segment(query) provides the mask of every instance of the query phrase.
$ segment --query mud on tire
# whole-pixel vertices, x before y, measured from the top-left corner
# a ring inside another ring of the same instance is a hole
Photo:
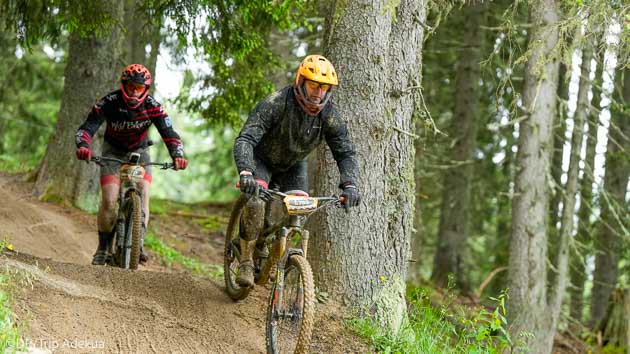
[[[226,287],[226,291],[231,298],[236,301],[241,300],[247,297],[251,289],[252,288],[241,288],[235,281],[238,273],[239,259],[240,255],[239,236],[239,230],[240,218],[242,214],[244,206],[248,199],[243,195],[241,195],[234,205],[225,235],[224,256],[224,278]]]
[[[314,321],[314,312],[315,300],[313,277],[310,265],[305,258],[299,255],[291,255],[286,266],[283,279],[277,279],[270,293],[266,324],[266,344],[268,353],[308,353],[310,344]],[[282,301],[280,298],[278,288],[282,288]],[[279,287],[280,282],[284,283]]]

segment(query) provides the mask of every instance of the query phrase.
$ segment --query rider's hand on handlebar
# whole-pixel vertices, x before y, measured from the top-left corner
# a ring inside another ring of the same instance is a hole
[[[239,183],[241,192],[252,195],[256,195],[258,192],[259,186],[251,172],[243,171],[240,175]]]
[[[361,196],[356,186],[352,185],[345,185],[341,197],[345,199],[343,205],[347,213],[350,207],[354,207],[358,205],[361,199]]]
[[[86,147],[81,147],[77,149],[76,154],[76,155],[79,160],[84,160],[88,161],[90,160],[92,156],[92,152],[90,148]]]
[[[185,158],[181,157],[177,157],[173,159],[174,170],[183,170],[187,168],[188,162]]]

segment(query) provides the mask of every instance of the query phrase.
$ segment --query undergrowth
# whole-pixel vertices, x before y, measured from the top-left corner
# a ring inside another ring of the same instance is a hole
[[[15,353],[24,350],[24,342],[23,338],[24,324],[19,322],[15,314],[12,309],[13,303],[13,293],[15,289],[16,279],[17,273],[8,267],[4,267],[0,272],[0,353]],[[4,253],[7,250],[12,250],[12,244],[6,240],[0,241],[0,253]]]
[[[392,333],[384,330],[368,318],[357,318],[350,320],[349,326],[361,336],[370,340],[376,351],[380,353],[480,353],[527,352],[523,338],[513,339],[507,330],[506,308],[507,292],[503,292],[496,298],[491,298],[496,307],[491,311],[481,306],[456,312],[452,306],[453,296],[449,295],[445,298],[445,302],[436,307],[431,302],[426,290],[422,288],[414,288],[408,295],[408,317],[398,333]]]

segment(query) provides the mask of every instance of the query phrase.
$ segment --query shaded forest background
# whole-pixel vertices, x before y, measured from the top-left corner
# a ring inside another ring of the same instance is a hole
[[[388,1],[374,5],[375,18],[387,17],[392,24],[372,30],[384,31],[403,22],[408,12],[421,33],[416,66],[406,66],[413,74],[389,79],[408,82],[404,88],[367,92],[366,103],[381,97],[411,97],[412,107],[408,128],[392,123],[387,132],[405,137],[413,168],[412,176],[402,176],[387,187],[381,200],[369,197],[383,192],[370,183],[360,186],[367,198],[359,211],[369,218],[371,208],[409,208],[413,227],[391,228],[401,234],[403,246],[396,251],[409,254],[404,271],[408,295],[423,285],[445,289],[478,304],[498,306],[490,297],[508,302],[492,335],[511,339],[495,344],[550,353],[556,330],[595,348],[630,351],[630,211],[629,207],[630,155],[630,8],[625,1]],[[250,109],[268,93],[292,83],[298,63],[306,54],[323,53],[340,69],[339,104],[352,104],[361,93],[348,83],[344,92],[344,78],[361,72],[361,63],[379,60],[353,54],[352,41],[338,34],[346,16],[365,17],[360,1],[328,2],[281,1],[109,1],[71,6],[65,1],[7,1],[0,8],[0,171],[25,172],[36,183],[34,193],[44,200],[67,203],[94,212],[99,189],[93,182],[96,170],[74,160],[73,134],[96,99],[117,88],[120,70],[131,61],[146,64],[157,77],[153,95],[164,104],[185,144],[190,166],[185,173],[155,175],[152,195],[184,202],[231,201],[238,195],[233,183],[238,179],[231,152],[233,141]],[[364,139],[363,123],[378,120],[367,108],[362,117],[346,116],[355,142]],[[153,160],[167,160],[168,154],[154,131]],[[370,43],[355,39],[370,52],[393,43]],[[400,192],[414,202],[395,204],[404,198],[387,198]],[[329,179],[313,184],[314,192],[322,192],[321,183],[336,185]],[[327,157],[323,151],[313,155],[313,165]],[[352,237],[368,232],[358,228]]]

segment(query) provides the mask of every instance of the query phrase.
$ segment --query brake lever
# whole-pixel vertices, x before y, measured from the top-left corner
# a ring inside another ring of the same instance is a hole
[[[93,162],[100,166],[103,166],[103,162],[101,158],[93,156],[90,160],[85,160],[85,162],[89,164],[91,162]]]
[[[273,200],[273,196],[268,190],[264,189],[259,189],[258,193],[259,198],[265,202],[269,202]]]

